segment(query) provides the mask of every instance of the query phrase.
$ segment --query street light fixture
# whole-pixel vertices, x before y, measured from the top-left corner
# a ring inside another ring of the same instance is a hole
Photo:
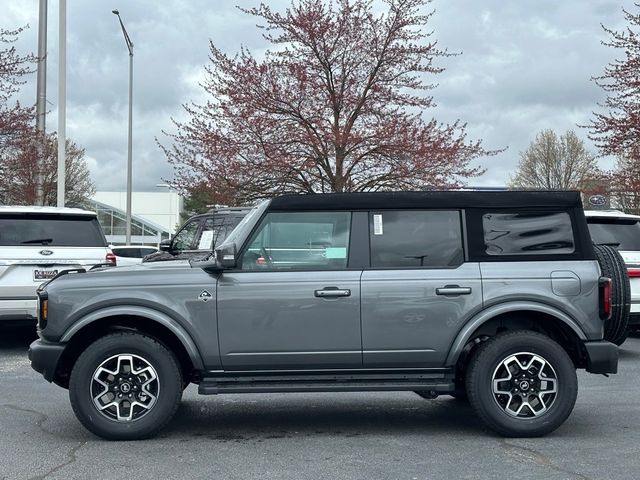
[[[126,245],[131,244],[131,227],[132,209],[131,205],[132,201],[132,108],[133,86],[133,44],[124,26],[118,10],[112,10],[112,13],[117,16],[122,30],[129,53],[129,109],[128,132],[128,152],[127,175],[126,220]]]

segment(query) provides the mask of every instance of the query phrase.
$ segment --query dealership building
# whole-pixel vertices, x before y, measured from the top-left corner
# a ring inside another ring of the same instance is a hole
[[[132,192],[132,207],[131,244],[157,246],[161,240],[169,238],[180,224],[180,215],[183,210],[183,198],[175,192],[167,191],[163,192]],[[90,201],[90,209],[96,211],[101,225],[109,243],[115,245],[122,245],[126,243],[126,192],[96,192]]]

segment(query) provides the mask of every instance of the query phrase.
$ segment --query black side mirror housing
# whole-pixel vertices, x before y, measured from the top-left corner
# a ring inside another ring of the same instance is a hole
[[[171,251],[171,247],[172,241],[171,239],[164,239],[166,240],[162,240],[159,244],[159,250],[164,252],[168,252]]]
[[[233,244],[224,245],[219,248],[215,250],[216,256],[215,254],[216,259],[219,263],[223,269],[232,269],[236,267],[237,249],[235,243],[231,243]]]
[[[201,268],[209,273],[219,273],[224,270],[236,268],[236,244],[229,244],[215,250],[215,255],[211,258],[204,260],[198,260],[190,259],[189,263],[192,268]]]

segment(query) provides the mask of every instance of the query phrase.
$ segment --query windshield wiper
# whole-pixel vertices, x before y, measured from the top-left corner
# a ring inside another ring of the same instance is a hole
[[[44,238],[40,239],[34,239],[20,242],[22,243],[20,244],[38,244],[47,245],[51,243],[53,239],[49,238]]]

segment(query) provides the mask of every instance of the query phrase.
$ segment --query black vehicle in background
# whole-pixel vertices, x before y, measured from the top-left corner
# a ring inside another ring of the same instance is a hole
[[[165,240],[160,243],[160,251],[143,257],[143,263],[151,262],[188,259],[206,255],[212,252],[213,245],[220,245],[247,214],[252,207],[225,207],[212,209],[206,213],[192,216],[171,239]]]

